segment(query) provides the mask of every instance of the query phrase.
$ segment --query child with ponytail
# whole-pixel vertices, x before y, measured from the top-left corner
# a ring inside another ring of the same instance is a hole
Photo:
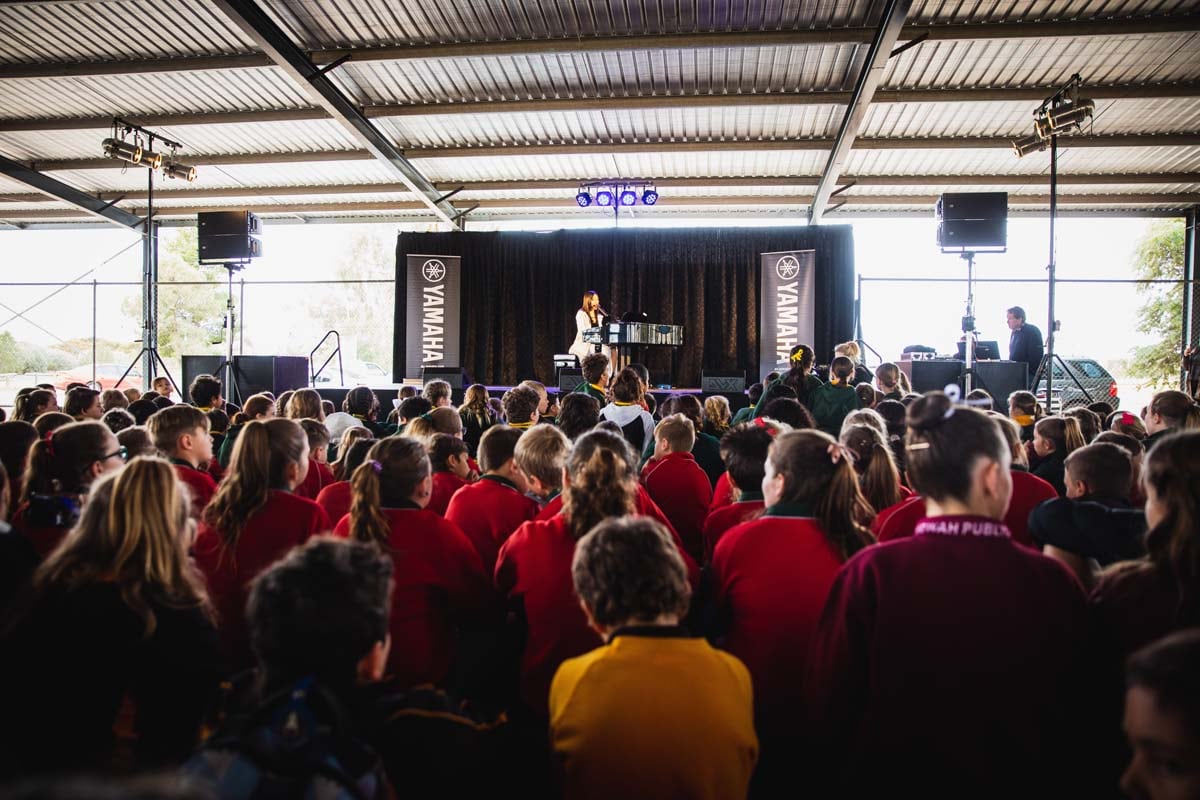
[[[1145,412],[1144,419],[1147,436],[1144,445],[1147,452],[1162,438],[1179,430],[1200,430],[1200,405],[1185,393],[1177,390],[1166,390],[1155,394]]]
[[[762,484],[765,508],[762,516],[729,529],[716,545],[712,561],[712,574],[719,620],[718,644],[745,663],[753,680],[757,727],[763,749],[759,767],[769,776],[788,756],[788,739],[803,711],[798,675],[803,675],[809,657],[810,643],[829,589],[843,561],[874,541],[867,527],[874,515],[860,490],[850,454],[829,435],[807,429],[778,434],[769,447]]]
[[[404,435],[377,440],[351,478],[352,503],[350,514],[337,524],[334,535],[377,545],[394,560],[388,670],[404,688],[426,683],[446,688],[454,664],[457,623],[479,616],[488,598],[487,583],[477,551],[459,528],[426,508],[432,492],[431,468],[427,451],[421,443]]]
[[[854,455],[854,468],[859,477],[860,487],[865,498],[876,514],[902,501],[913,495],[902,484],[891,450],[882,433],[873,426],[864,424],[853,424],[844,428],[839,441]]]
[[[1033,474],[1051,484],[1062,498],[1066,496],[1065,479],[1065,459],[1075,450],[1086,445],[1078,420],[1072,417],[1062,416],[1051,416],[1039,420],[1034,427],[1033,448],[1039,460]]]
[[[911,392],[911,387],[907,375],[894,363],[886,362],[879,365],[875,371],[876,386],[883,395],[882,399],[901,401],[903,397]]]
[[[227,475],[203,514],[194,550],[194,559],[206,578],[219,618],[221,651],[227,669],[234,672],[254,664],[245,623],[244,611],[250,583],[256,576],[296,546],[331,527],[326,514],[314,501],[293,494],[293,490],[304,481],[310,462],[307,436],[301,426],[293,419],[277,418],[248,422],[237,439]]]
[[[41,558],[45,558],[59,546],[78,519],[85,497],[92,482],[105,473],[121,469],[125,462],[125,451],[109,428],[99,421],[69,423],[50,432],[34,443],[30,450],[22,497],[12,520],[12,527],[28,539]]]
[[[495,586],[513,602],[522,604],[528,630],[521,665],[520,697],[527,709],[543,718],[547,713],[549,686],[556,670],[563,660],[583,654],[603,644],[589,624],[574,595],[571,567],[576,542],[602,520],[638,514],[637,455],[621,435],[599,429],[580,437],[574,444],[562,472],[562,511],[553,517],[525,522],[503,543],[496,561]],[[694,588],[698,579],[697,565],[685,552],[677,533],[670,532],[689,571],[689,578]]]
[[[1052,559],[1014,543],[1003,518],[1011,494],[1010,449],[995,421],[976,409],[954,405],[944,393],[931,392],[916,400],[908,410],[907,470],[914,489],[924,497],[927,510],[913,537],[864,549],[845,563],[832,585],[812,643],[804,695],[807,752],[839,796],[872,796],[904,785],[937,794],[1009,796],[1033,785],[1045,796],[1075,795],[1086,767],[1078,761],[1088,740],[1079,729],[1084,714],[1080,676],[1086,674],[1087,610],[1083,592],[1068,570]]]

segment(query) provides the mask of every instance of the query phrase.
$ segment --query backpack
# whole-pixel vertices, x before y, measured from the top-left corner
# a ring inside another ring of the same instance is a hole
[[[307,677],[286,690],[269,697],[249,715],[237,718],[206,742],[183,766],[184,775],[208,787],[224,800],[270,800],[295,797],[301,800],[377,800],[394,796],[378,755],[353,733],[338,700]]]

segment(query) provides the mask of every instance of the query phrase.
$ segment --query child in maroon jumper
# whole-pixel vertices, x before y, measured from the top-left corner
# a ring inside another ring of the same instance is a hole
[[[843,561],[874,541],[867,527],[873,513],[861,494],[850,454],[826,433],[808,430],[782,433],[770,444],[761,485],[766,508],[762,516],[731,528],[714,548],[712,572],[721,631],[717,642],[747,665],[753,679],[757,726],[763,748],[762,766],[765,777],[783,769],[795,741],[796,724],[803,711],[800,680],[808,663],[811,639],[830,587]]]
[[[444,516],[452,498],[457,491],[470,483],[471,471],[468,448],[461,439],[448,434],[440,433],[432,435],[428,445],[428,451],[433,471],[433,482],[431,495],[427,509],[439,515]]]
[[[221,649],[226,668],[234,672],[253,665],[244,618],[245,602],[251,580],[294,547],[331,527],[323,510],[313,501],[292,493],[303,481],[309,467],[307,436],[295,420],[277,418],[247,423],[236,443],[227,476],[205,510],[193,550],[195,562],[207,578],[210,595],[218,612]]]
[[[389,670],[403,687],[427,683],[443,687],[448,683],[455,657],[457,624],[479,618],[487,607],[488,583],[477,552],[460,529],[427,508],[433,489],[429,456],[421,443],[409,437],[395,436],[376,441],[364,462],[351,477],[353,500],[350,514],[338,523],[334,535],[374,543],[393,557],[394,570],[390,630],[392,645],[388,659]]]
[[[191,501],[191,517],[199,521],[203,512],[216,493],[218,485],[206,470],[208,464],[213,458],[212,440],[209,431],[210,422],[208,416],[193,406],[179,404],[158,411],[148,419],[147,428],[156,448],[174,465],[178,478],[188,489]]]
[[[351,511],[352,493],[349,477],[366,459],[367,454],[375,442],[374,438],[354,438],[339,459],[339,464],[343,473],[347,476],[345,479],[336,481],[322,489],[315,501],[325,511],[331,523],[335,525]]]
[[[101,423],[91,421],[66,424],[44,435],[30,449],[21,500],[12,517],[12,527],[29,540],[40,558],[44,558],[57,549],[78,518],[91,483],[102,474],[121,469],[125,462],[125,450],[107,427]]]
[[[328,463],[328,447],[330,440],[328,429],[323,421],[306,417],[297,419],[305,433],[309,446],[309,468],[302,483],[295,488],[295,493],[303,497],[314,500],[323,488],[335,482],[332,470]]]
[[[524,522],[534,518],[539,510],[538,504],[526,495],[529,487],[522,472],[514,463],[514,450],[522,436],[531,434],[506,426],[492,426],[483,433],[477,450],[481,467],[485,471],[478,482],[461,487],[453,496],[444,515],[446,519],[459,527],[479,552],[486,575],[492,574],[499,549],[511,534]]]
[[[708,513],[703,527],[704,563],[710,563],[717,543],[729,529],[752,518],[764,509],[762,485],[769,446],[777,435],[789,431],[791,427],[761,417],[752,422],[739,424],[721,438],[721,454],[726,467],[725,477],[737,498],[732,503],[715,508]]]
[[[535,426],[524,433],[518,440],[513,453],[514,464],[522,474],[527,484],[529,492],[541,506],[537,519],[548,519],[561,511],[562,471],[572,444],[563,432],[554,426]]]
[[[1087,621],[1083,592],[1068,570],[1052,559],[1015,544],[1002,518],[1011,494],[1010,449],[995,421],[973,408],[954,406],[946,395],[933,391],[913,403],[908,412],[907,469],[914,488],[924,497],[928,512],[911,538],[868,548],[847,561],[832,586],[813,642],[805,691],[806,729],[816,783],[845,797],[914,791],[933,796],[1017,796],[1036,786],[1040,796],[1070,796],[1088,769],[1082,762],[1086,663]]]
[[[641,473],[641,481],[655,503],[660,507],[682,539],[690,555],[698,562],[703,558],[702,531],[712,493],[711,485],[706,474],[697,464],[692,452],[696,437],[694,423],[682,414],[672,414],[658,423],[654,431],[654,457],[647,462]]]

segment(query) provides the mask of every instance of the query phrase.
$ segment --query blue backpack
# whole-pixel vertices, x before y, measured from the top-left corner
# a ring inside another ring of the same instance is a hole
[[[233,719],[182,766],[185,776],[209,788],[222,800],[269,800],[289,798],[304,800],[380,800],[394,796],[378,755],[354,733],[338,700],[306,677],[289,689],[270,697],[249,715]]]

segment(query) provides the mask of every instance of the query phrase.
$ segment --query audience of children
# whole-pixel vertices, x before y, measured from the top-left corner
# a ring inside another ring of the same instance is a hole
[[[734,425],[721,399],[673,395],[656,427],[647,406],[648,374],[622,370],[601,412],[607,363],[557,410],[532,381],[505,394],[503,424],[480,385],[455,410],[446,384],[401,402],[407,437],[376,421],[379,400],[365,386],[348,392],[340,413],[330,415],[315,390],[253,397],[229,420],[218,379],[201,375],[187,391],[192,404],[172,404],[169,381],[144,399],[71,385],[60,414],[53,386],[19,391],[13,421],[0,423],[0,671],[7,725],[0,735],[0,780],[53,773],[119,774],[177,768],[220,791],[264,766],[261,735],[296,735],[285,709],[303,709],[321,748],[346,759],[336,780],[368,796],[523,786],[534,794],[557,783],[564,796],[772,796],[800,791],[846,796],[892,791],[1099,796],[1117,790],[1155,798],[1189,787],[1200,614],[1200,407],[1180,392],[1158,392],[1141,417],[1100,404],[1046,418],[1030,393],[1013,394],[1006,418],[938,394],[910,395],[895,365],[881,365],[861,410],[853,359],[834,358],[829,385],[815,378],[810,348],[800,347],[790,372],[767,382],[756,421]],[[721,434],[710,476],[702,468],[696,440]],[[479,481],[463,437],[478,434]],[[283,760],[288,768],[311,778],[311,762]],[[650,450],[639,485],[637,451]],[[1130,749],[1120,742],[1122,702]],[[1162,769],[1166,751],[1181,769]]]

